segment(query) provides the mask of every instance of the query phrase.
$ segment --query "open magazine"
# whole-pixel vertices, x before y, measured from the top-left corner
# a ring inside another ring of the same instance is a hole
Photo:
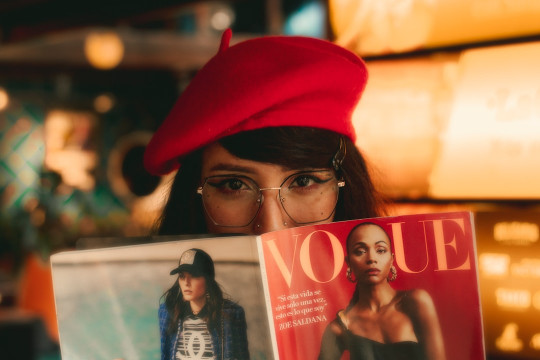
[[[446,359],[485,359],[473,222],[471,212],[453,212],[366,219],[300,227],[254,236],[234,236],[178,240],[174,237],[153,237],[152,243],[58,253],[51,257],[62,359],[159,359],[161,355],[158,307],[165,300],[162,296],[179,277],[169,273],[178,266],[180,256],[191,248],[201,249],[211,257],[215,266],[215,277],[228,299],[244,310],[247,329],[237,329],[239,333],[246,333],[250,359],[288,359],[349,358],[358,342],[372,341],[370,346],[378,347],[382,344],[364,328],[364,339],[343,341],[342,335],[352,331],[344,323],[356,310],[354,296],[356,287],[366,281],[374,281],[393,264],[395,271],[389,271],[390,285],[396,294],[392,304],[396,321],[395,329],[408,329],[406,324],[413,325],[413,339],[400,351],[403,355],[428,335],[419,332],[416,320],[420,311],[412,305],[418,294],[432,303]],[[362,248],[368,241],[363,229],[388,236],[390,247],[388,255],[378,248],[371,255],[378,264],[364,269],[361,256],[370,250]],[[382,259],[392,255],[391,264],[381,265]],[[336,323],[341,326],[333,337]],[[365,299],[366,293],[355,296]]]

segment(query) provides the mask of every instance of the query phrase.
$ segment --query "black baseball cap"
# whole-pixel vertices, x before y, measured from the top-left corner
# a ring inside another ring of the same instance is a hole
[[[214,264],[212,259],[209,254],[204,251],[200,249],[193,248],[185,251],[180,257],[178,266],[170,272],[170,276],[182,272],[187,272],[195,276],[207,276],[214,279],[215,273]]]

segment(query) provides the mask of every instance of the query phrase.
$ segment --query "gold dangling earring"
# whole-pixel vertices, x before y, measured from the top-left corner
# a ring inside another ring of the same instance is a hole
[[[357,282],[356,281],[356,280],[352,278],[352,271],[350,267],[348,267],[346,271],[346,276],[349,281],[353,283]]]
[[[391,274],[390,275],[388,278],[388,281],[391,282],[396,280],[397,276],[397,271],[394,265],[392,265],[390,269]]]

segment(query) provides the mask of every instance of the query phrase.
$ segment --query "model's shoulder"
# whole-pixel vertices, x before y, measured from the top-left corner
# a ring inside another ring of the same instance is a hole
[[[423,314],[427,312],[431,312],[433,310],[434,306],[433,300],[430,294],[426,290],[422,289],[411,289],[407,290],[401,291],[397,294],[398,302],[398,308],[399,308],[407,313]]]
[[[160,323],[164,321],[167,321],[170,316],[169,317],[169,312],[167,308],[164,303],[162,303],[159,305],[158,312],[158,316],[160,320]]]
[[[407,290],[404,292],[408,295],[405,297],[416,303],[420,305],[423,304],[431,304],[433,301],[431,295],[427,291],[423,289],[416,288],[414,289]]]
[[[224,299],[223,302],[223,308],[224,310],[237,311],[244,311],[242,306],[233,301],[228,299]]]
[[[166,306],[164,302],[163,302],[159,304],[159,306],[158,310],[160,313],[166,311],[167,311],[167,310]]]
[[[241,307],[236,302],[229,299],[223,299],[223,306],[226,307],[230,307],[232,308],[237,307]]]
[[[396,298],[400,301],[410,301],[419,303],[428,301],[428,302],[432,301],[431,295],[426,290],[418,288],[413,288],[415,289],[401,290],[396,293]]]
[[[325,331],[325,333],[330,333],[334,335],[335,336],[342,336],[347,329],[347,328],[346,324],[345,326],[346,318],[345,314],[343,310],[340,310],[337,314],[335,318],[329,323],[327,325]]]

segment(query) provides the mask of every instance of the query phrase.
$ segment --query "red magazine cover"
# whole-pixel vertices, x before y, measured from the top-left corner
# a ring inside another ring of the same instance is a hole
[[[275,358],[284,359],[376,359],[386,353],[389,359],[485,359],[473,220],[470,212],[456,212],[376,218],[302,227],[264,234],[260,238],[269,306],[269,321],[273,330]],[[386,274],[389,280],[380,278]]]

